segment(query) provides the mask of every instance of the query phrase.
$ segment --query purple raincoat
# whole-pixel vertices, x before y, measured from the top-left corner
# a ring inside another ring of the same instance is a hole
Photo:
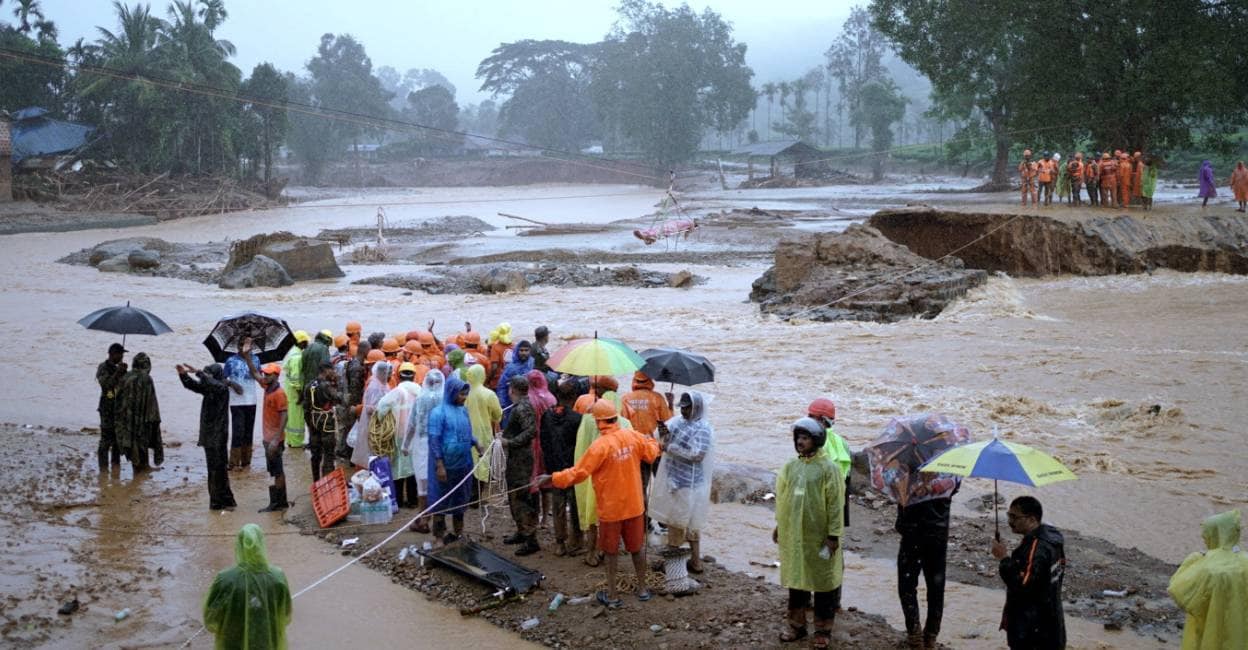
[[[1202,164],[1199,174],[1199,189],[1198,198],[1213,198],[1217,196],[1215,185],[1215,177],[1211,161],[1205,159]]]

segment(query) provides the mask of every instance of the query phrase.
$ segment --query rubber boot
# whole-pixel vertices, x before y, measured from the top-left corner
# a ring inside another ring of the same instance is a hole
[[[687,567],[691,552],[682,547],[668,547],[662,552],[666,581],[665,589],[667,593],[677,596],[689,595],[698,591],[702,585],[688,576]]]
[[[249,470],[253,452],[253,445],[247,445],[240,448],[239,467],[243,470]]]
[[[270,512],[286,510],[289,506],[285,487],[269,486],[270,501],[268,505],[257,512]]]
[[[230,448],[229,453],[229,457],[227,471],[236,471],[239,467],[239,456],[240,448]]]
[[[321,479],[321,464],[318,459],[313,459],[315,460],[311,460],[311,467],[312,477],[313,483]]]
[[[530,535],[525,537],[521,546],[516,550],[515,555],[521,557],[530,555],[540,551],[540,547],[537,541],[536,535]]]
[[[928,634],[924,634],[923,639],[923,646],[924,650],[934,650],[938,647],[936,635]]]
[[[907,632],[907,647],[912,650],[922,650],[923,646],[924,638],[921,630],[915,629]]]

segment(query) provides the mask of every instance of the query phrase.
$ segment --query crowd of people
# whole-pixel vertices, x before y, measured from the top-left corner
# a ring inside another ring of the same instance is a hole
[[[252,430],[259,407],[266,470],[273,478],[264,512],[288,508],[283,458],[288,448],[307,449],[313,481],[336,468],[367,467],[375,457],[389,458],[395,496],[402,506],[433,511],[412,523],[412,530],[451,545],[463,534],[466,509],[491,497],[492,444],[506,449],[502,481],[515,530],[503,539],[520,557],[539,551],[538,529],[549,522],[554,531],[556,556],[584,555],[586,565],[606,564],[607,586],[594,596],[606,609],[623,606],[616,578],[619,552],[629,553],[637,576],[635,599],[648,602],[647,533],[660,533],[666,593],[683,596],[700,590],[702,533],[708,517],[716,440],[708,414],[711,396],[691,389],[676,396],[657,392],[652,379],[638,370],[623,394],[615,377],[573,377],[550,368],[549,328],[537,327],[532,341],[514,341],[509,325],[499,325],[484,339],[470,327],[443,340],[434,335],[432,321],[425,330],[363,336],[360,324],[352,321],[343,334],[295,332],[295,346],[281,363],[260,364],[251,341],[244,339],[226,362],[201,368],[175,365],[181,384],[202,397],[198,443],[205,449],[210,509],[235,509],[228,472],[248,470],[253,450]],[[820,397],[790,427],[795,454],[776,475],[774,542],[778,545],[781,585],[788,589],[787,612],[780,642],[810,638],[813,647],[827,647],[841,599],[851,451],[835,430],[836,405]],[[988,546],[1007,592],[1001,625],[1010,648],[1061,648],[1066,644],[1061,589],[1066,562],[1063,534],[1043,520],[1043,506],[1033,497],[1023,495],[1009,504],[1008,525],[1022,539],[1012,552],[998,539]],[[217,575],[205,603],[205,625],[226,646],[281,647],[291,615],[291,596],[282,571],[268,564],[261,528],[249,523],[236,538],[237,565]],[[951,501],[959,479],[949,476],[955,487],[946,495],[897,508],[897,588],[910,648],[936,648],[942,620]],[[116,470],[125,457],[138,474],[158,468],[163,460],[159,409],[148,356],[139,352],[128,369],[123,345],[114,344],[97,370],[101,432],[98,456],[101,471]],[[1248,577],[1248,558],[1227,549],[1239,540],[1238,520],[1224,517],[1206,527],[1207,553],[1188,558],[1170,586],[1196,634],[1207,627],[1209,583],[1228,566]],[[927,616],[921,617],[917,586],[921,574],[926,586]]]
[[[1083,191],[1087,193],[1086,206],[1125,210],[1136,206],[1151,211],[1162,161],[1159,156],[1119,150],[1094,153],[1085,158],[1083,151],[1077,152],[1064,164],[1061,153],[1042,152],[1039,160],[1034,160],[1032,150],[1026,149],[1018,166],[1022,206],[1052,206],[1055,194],[1058,203],[1076,207],[1084,206]],[[1248,211],[1248,170],[1243,161],[1238,161],[1227,182],[1237,204],[1236,212]],[[1209,199],[1217,197],[1217,181],[1211,160],[1203,160],[1198,173],[1198,197],[1202,200],[1202,209],[1208,206]]]

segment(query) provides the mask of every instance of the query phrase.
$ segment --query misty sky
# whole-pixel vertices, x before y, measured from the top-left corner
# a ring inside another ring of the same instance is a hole
[[[226,0],[227,19],[217,36],[232,41],[239,51],[233,61],[247,77],[255,64],[268,60],[281,69],[306,74],[304,65],[314,54],[322,33],[350,33],[363,43],[376,68],[387,64],[402,72],[410,68],[435,68],[456,85],[460,105],[489,97],[477,91],[476,66],[497,44],[528,38],[591,42],[601,39],[615,21],[614,0],[474,0],[459,2],[342,0]],[[855,3],[849,0],[715,0],[690,3],[697,11],[708,5],[733,24],[737,40],[748,44],[747,60],[756,73],[754,84],[796,78],[818,63]],[[97,38],[97,24],[116,31],[115,13],[109,0],[41,0],[45,15],[57,24],[62,45],[72,44],[78,37]],[[167,1],[152,2],[153,14],[166,18]],[[4,3],[0,19],[11,22],[10,3]]]

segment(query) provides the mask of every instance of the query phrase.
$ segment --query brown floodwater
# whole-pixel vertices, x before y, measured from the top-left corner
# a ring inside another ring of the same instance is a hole
[[[856,448],[870,441],[891,417],[934,409],[951,414],[980,438],[993,434],[1045,448],[1077,471],[1081,480],[1034,490],[1052,522],[1175,562],[1200,546],[1199,522],[1211,513],[1248,504],[1248,475],[1239,449],[1248,410],[1248,277],[1160,272],[1152,275],[1024,280],[995,277],[936,320],[895,323],[782,323],[744,301],[763,265],[735,264],[693,268],[711,281],[698,289],[536,288],[516,296],[431,296],[336,281],[301,283],[292,288],[227,291],[191,282],[112,274],[54,263],[55,259],[106,239],[146,235],[177,242],[233,239],[280,229],[310,235],[322,228],[372,225],[378,202],[404,202],[386,208],[390,221],[465,213],[501,226],[497,211],[536,215],[547,221],[608,221],[650,213],[661,195],[651,188],[541,186],[385,192],[327,201],[330,205],[191,218],[140,228],[0,237],[0,268],[8,284],[0,297],[0,325],[16,348],[1,383],[0,421],[78,427],[96,424],[93,371],[114,336],[82,329],[74,321],[93,309],[128,301],[163,316],[174,332],[160,337],[129,337],[127,348],[151,354],[167,439],[182,445],[169,451],[171,468],[131,486],[127,469],[89,517],[96,527],[146,527],[227,535],[251,520],[272,531],[283,527],[275,518],[253,512],[267,501],[262,470],[235,482],[241,508],[227,515],[208,514],[203,492],[184,497],[180,479],[203,486],[203,459],[194,443],[199,401],[177,382],[174,364],[210,362],[201,341],[219,316],[251,309],[282,315],[295,329],[341,329],[346,320],[362,320],[366,331],[412,330],[436,318],[439,332],[458,330],[466,319],[483,331],[507,320],[521,334],[546,323],[557,339],[594,333],[622,338],[638,349],[661,345],[687,347],[708,355],[717,365],[718,381],[698,388],[715,395],[710,408],[722,460],[778,468],[792,452],[787,426],[816,394],[831,396],[838,405],[838,428]],[[362,567],[354,567],[298,601],[291,635],[296,647],[361,637],[398,641],[438,633],[479,642],[513,642],[515,638],[478,621],[468,621]],[[195,630],[200,599],[214,572],[233,561],[228,538],[168,538],[156,545],[146,564],[168,571],[148,576],[131,625],[150,635],[175,637]],[[344,559],[317,539],[296,535],[271,536],[270,558],[285,569],[296,591]],[[130,645],[143,636],[109,620],[75,625],[87,639]],[[465,251],[533,247],[535,243],[503,230],[459,242]],[[559,247],[639,251],[638,242],[564,237]],[[716,507],[716,529],[753,533],[745,510]],[[129,553],[116,535],[99,532],[100,556],[121,564]],[[976,628],[981,610],[952,600],[946,618]],[[888,567],[857,559],[850,572],[891,584]],[[710,535],[704,550],[718,556],[732,553],[723,535]],[[896,618],[891,585],[878,600],[880,613]],[[967,481],[967,497],[993,489],[986,481]],[[305,468],[291,477],[293,494],[306,487]],[[1007,498],[1032,491],[1001,484]],[[868,591],[869,582],[852,575],[849,583]],[[20,581],[1,583],[6,593],[21,589]],[[1090,636],[1087,647],[1114,642]],[[82,536],[57,528],[47,534]]]

